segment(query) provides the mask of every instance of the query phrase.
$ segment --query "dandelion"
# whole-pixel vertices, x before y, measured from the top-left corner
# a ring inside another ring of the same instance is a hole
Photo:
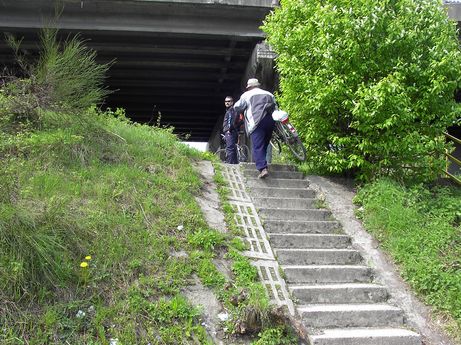
[[[90,261],[92,259],[91,255],[87,255],[86,257],[85,255],[85,260]]]
[[[81,267],[80,274],[80,278],[83,284],[86,285],[88,281],[89,277],[89,266],[88,262],[84,261],[80,263],[80,269]]]

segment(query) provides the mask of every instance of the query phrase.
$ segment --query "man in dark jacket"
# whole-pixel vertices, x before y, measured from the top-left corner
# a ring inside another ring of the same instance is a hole
[[[223,126],[223,132],[225,136],[226,146],[226,163],[233,164],[238,164],[237,151],[237,144],[240,127],[242,123],[239,115],[233,108],[233,99],[230,95],[225,98],[225,102],[226,112],[224,117]]]

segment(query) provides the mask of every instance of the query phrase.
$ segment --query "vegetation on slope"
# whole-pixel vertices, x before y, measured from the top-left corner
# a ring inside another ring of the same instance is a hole
[[[430,188],[421,185],[410,187],[405,187],[388,179],[382,179],[366,186],[357,195],[356,202],[363,205],[358,214],[363,220],[365,227],[380,241],[383,248],[390,253],[395,262],[399,265],[402,276],[426,303],[433,305],[438,311],[450,316],[445,322],[451,333],[461,339],[461,190],[455,187],[445,187],[437,186]]]

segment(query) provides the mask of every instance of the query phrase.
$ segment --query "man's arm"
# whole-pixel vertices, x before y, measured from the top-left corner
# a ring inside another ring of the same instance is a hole
[[[233,107],[237,114],[242,113],[246,110],[246,109],[248,105],[247,100],[241,97],[234,105]]]

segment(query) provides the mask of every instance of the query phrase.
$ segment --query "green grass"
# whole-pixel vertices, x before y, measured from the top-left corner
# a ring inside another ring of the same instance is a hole
[[[0,303],[4,306],[0,311],[0,344],[107,344],[111,338],[118,338],[119,344],[152,343],[205,344],[209,341],[200,320],[200,311],[181,296],[181,289],[189,284],[190,277],[198,270],[191,258],[196,250],[203,251],[219,245],[220,237],[211,235],[201,247],[200,238],[211,233],[194,198],[202,183],[190,163],[201,155],[180,143],[170,130],[132,124],[124,118],[122,112],[101,113],[95,109],[72,115],[41,111],[40,129],[25,125],[18,131],[11,123],[12,119],[6,101],[0,99],[0,155],[2,159],[0,189]],[[190,257],[172,256],[177,251],[184,251]],[[88,267],[80,268],[81,262],[86,262]]]
[[[445,324],[450,333],[461,340],[461,209],[461,189],[454,187],[446,187],[436,186],[428,187],[420,185],[406,188],[390,180],[383,179],[369,185],[362,189],[356,197],[358,203],[363,204],[363,211],[358,214],[363,218],[365,227],[380,241],[383,248],[388,251],[400,268],[403,277],[426,303],[433,306],[445,320]]]

